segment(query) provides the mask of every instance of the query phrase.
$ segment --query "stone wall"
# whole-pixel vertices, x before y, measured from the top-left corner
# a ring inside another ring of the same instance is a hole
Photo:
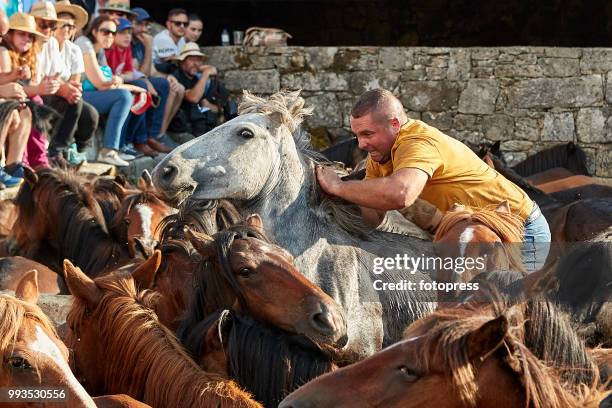
[[[259,94],[270,94],[282,89],[302,89],[307,103],[316,107],[313,115],[305,123],[320,146],[350,132],[349,111],[356,97],[366,90],[378,87],[390,89],[401,99],[410,117],[420,119],[461,140],[474,143],[499,140],[509,162],[513,164],[542,149],[560,143],[575,141],[587,151],[591,173],[601,177],[612,177],[612,49],[545,48],[531,47],[487,48],[402,48],[380,47],[295,47],[259,49],[244,49],[240,47],[208,47],[203,49],[209,56],[209,63],[217,66],[228,88],[238,95],[243,88]]]

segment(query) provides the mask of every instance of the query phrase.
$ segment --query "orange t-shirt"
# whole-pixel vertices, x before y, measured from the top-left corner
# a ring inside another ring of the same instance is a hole
[[[464,144],[421,121],[409,120],[401,129],[391,151],[391,159],[383,164],[375,162],[368,156],[366,167],[366,179],[385,177],[402,168],[417,168],[428,174],[429,179],[419,197],[446,211],[455,203],[476,207],[496,205],[507,199],[512,212],[526,219],[533,208],[532,201],[524,191],[486,164]]]

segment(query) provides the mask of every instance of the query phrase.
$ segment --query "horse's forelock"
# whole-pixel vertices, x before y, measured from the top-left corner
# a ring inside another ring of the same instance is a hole
[[[312,114],[313,107],[305,107],[305,101],[300,95],[301,90],[291,92],[283,91],[274,94],[267,99],[256,96],[245,90],[243,94],[243,98],[238,108],[239,114],[258,113],[268,115],[278,122],[279,125],[283,125],[287,127],[291,134],[295,134],[305,117]]]

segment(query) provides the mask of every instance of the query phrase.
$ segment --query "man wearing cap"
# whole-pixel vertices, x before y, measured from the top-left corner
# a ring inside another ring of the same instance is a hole
[[[210,76],[217,75],[217,71],[215,67],[211,65],[204,65],[203,63],[205,56],[196,43],[191,42],[185,44],[176,60],[178,65],[173,74],[177,79],[186,89],[180,113],[176,117],[172,124],[173,130],[180,132],[187,132],[197,137],[211,130],[216,124],[219,111],[217,106],[209,102],[206,98],[206,91]]]

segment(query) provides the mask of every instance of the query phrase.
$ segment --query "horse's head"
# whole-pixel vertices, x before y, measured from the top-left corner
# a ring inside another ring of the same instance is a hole
[[[274,184],[278,176],[280,165],[298,159],[295,140],[292,135],[296,133],[304,115],[310,114],[310,110],[303,108],[304,101],[297,92],[276,94],[266,100],[246,93],[240,108],[241,115],[174,150],[154,169],[153,178],[158,188],[165,194],[166,198],[180,202],[192,193],[195,198],[208,200],[213,199],[230,198],[236,200],[250,200],[255,198],[264,190],[266,185]]]
[[[235,228],[221,232],[212,237],[194,232],[188,232],[190,240],[207,264],[202,272],[205,276],[205,294],[207,302],[206,309],[215,310],[221,307],[231,307],[249,314],[258,319],[291,333],[301,334],[318,343],[343,346],[346,341],[346,321],[343,310],[325,293],[301,274],[294,265],[292,256],[284,249],[267,241],[261,227],[261,219],[257,216],[252,216],[247,221],[251,228]]]
[[[69,351],[59,338],[50,321],[36,305],[39,294],[36,270],[24,274],[15,292],[17,299],[6,295],[0,295],[0,351],[2,355],[2,368],[0,368],[0,387],[4,388],[47,387],[60,387],[65,389],[63,403],[70,407],[95,407],[94,403],[73,374],[69,366]]]

